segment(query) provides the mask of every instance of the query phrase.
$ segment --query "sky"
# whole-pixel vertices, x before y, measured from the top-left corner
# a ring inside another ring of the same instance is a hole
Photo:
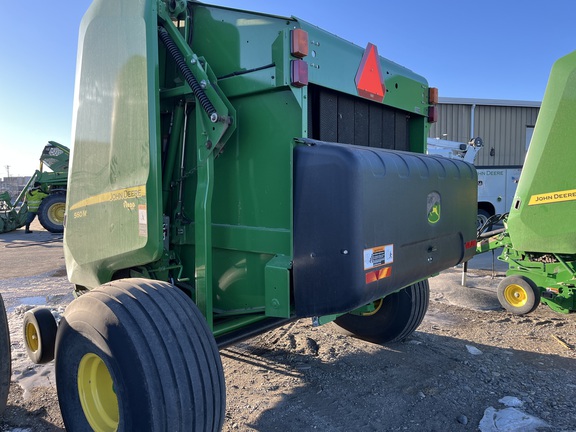
[[[573,26],[576,3],[572,0],[534,0],[530,2],[517,0],[485,0],[474,2],[455,0],[423,1],[357,0],[353,1],[333,0],[214,0],[209,3],[303,19],[362,47],[371,42],[377,46],[379,54],[425,77],[431,86],[439,88],[440,97],[541,101],[551,67],[555,60],[576,49]],[[44,0],[28,0],[24,8],[21,2],[5,2],[2,13],[3,18],[0,32],[0,177],[31,175],[38,168],[40,153],[50,139],[70,147],[73,97],[79,23],[92,0],[71,0],[56,3]]]

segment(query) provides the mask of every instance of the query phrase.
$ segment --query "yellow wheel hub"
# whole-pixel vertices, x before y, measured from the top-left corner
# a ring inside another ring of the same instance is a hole
[[[521,307],[525,305],[528,299],[527,293],[525,289],[519,285],[515,284],[511,284],[506,287],[504,291],[504,297],[507,302],[514,307]]]
[[[35,325],[29,322],[26,326],[25,333],[26,341],[27,345],[32,352],[34,352],[38,351],[39,347],[39,342],[38,333]]]
[[[49,209],[47,214],[49,219],[52,223],[59,224],[63,224],[65,211],[65,204],[63,203],[58,203],[53,205],[52,205]]]
[[[81,403],[85,416],[93,430],[97,432],[117,431],[119,423],[119,410],[117,397],[114,388],[114,384],[111,375],[103,360],[97,355],[92,353],[88,353],[81,359],[78,370],[78,390]]]

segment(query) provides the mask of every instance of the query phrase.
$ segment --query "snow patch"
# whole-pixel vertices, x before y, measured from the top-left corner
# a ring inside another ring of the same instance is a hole
[[[511,407],[499,410],[489,406],[485,411],[484,415],[479,424],[479,428],[480,432],[537,432],[538,428],[549,427],[549,424],[538,418],[525,413],[515,408]]]

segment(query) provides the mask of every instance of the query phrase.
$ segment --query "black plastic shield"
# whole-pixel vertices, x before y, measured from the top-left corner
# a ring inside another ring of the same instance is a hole
[[[296,314],[300,316],[316,316],[347,312],[471,258],[474,254],[477,195],[477,180],[475,168],[468,163],[427,155],[313,141],[295,148],[294,231],[294,290]]]

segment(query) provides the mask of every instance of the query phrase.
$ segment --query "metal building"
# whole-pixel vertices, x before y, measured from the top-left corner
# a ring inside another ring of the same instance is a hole
[[[487,167],[521,167],[523,163],[540,107],[540,102],[530,101],[454,98],[440,98],[438,106],[438,122],[431,125],[429,136],[433,138],[437,138],[466,143],[473,137],[481,137],[484,142],[484,147],[477,155],[476,166]]]

